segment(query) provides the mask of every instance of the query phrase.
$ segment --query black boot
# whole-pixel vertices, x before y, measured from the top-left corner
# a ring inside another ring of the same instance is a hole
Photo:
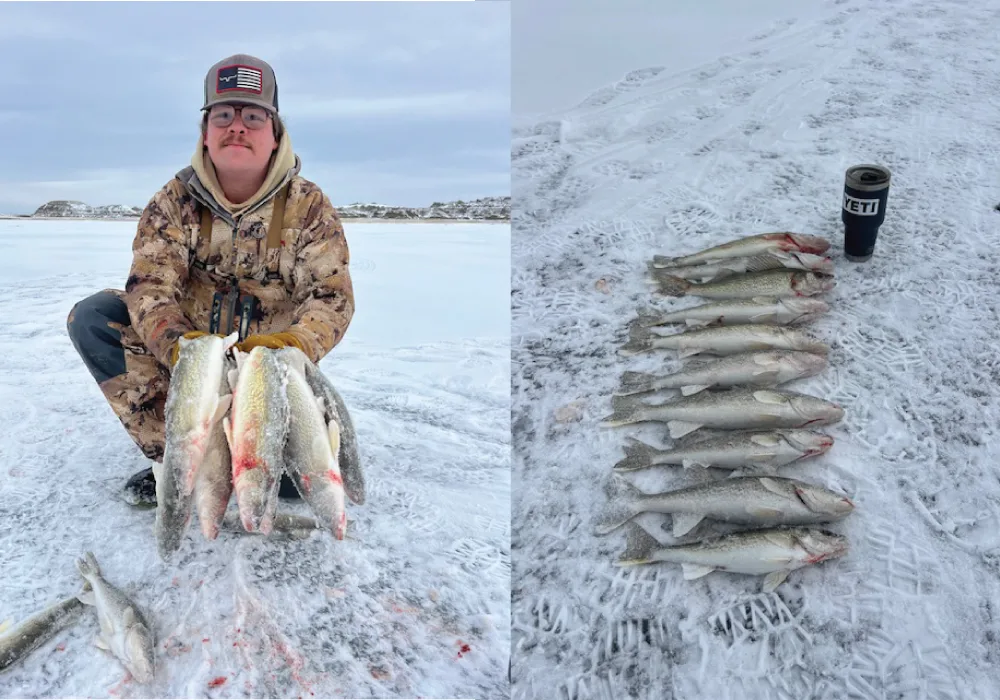
[[[138,508],[156,508],[156,492],[155,479],[151,467],[139,472],[129,478],[124,487],[124,499],[128,504]]]

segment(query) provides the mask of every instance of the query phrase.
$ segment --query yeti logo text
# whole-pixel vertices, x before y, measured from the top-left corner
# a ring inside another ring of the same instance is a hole
[[[861,199],[855,198],[846,193],[844,195],[843,208],[851,213],[863,216],[873,216],[878,214],[879,204],[879,199]]]

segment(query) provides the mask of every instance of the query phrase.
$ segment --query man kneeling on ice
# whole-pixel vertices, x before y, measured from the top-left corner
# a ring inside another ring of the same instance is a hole
[[[164,405],[180,337],[192,338],[211,333],[240,332],[239,349],[247,352],[254,347],[297,347],[316,363],[341,341],[354,313],[353,289],[349,271],[349,253],[340,219],[321,188],[298,175],[301,165],[278,113],[278,91],[273,70],[265,61],[240,53],[216,63],[206,75],[201,135],[192,162],[154,195],[142,214],[133,246],[134,258],[124,291],[108,289],[77,302],[66,323],[71,340],[130,436],[148,458],[162,463],[164,448]],[[125,485],[125,500],[134,505],[155,506],[155,481],[150,467],[132,476]],[[279,495],[286,498],[299,497],[290,480],[283,475]]]

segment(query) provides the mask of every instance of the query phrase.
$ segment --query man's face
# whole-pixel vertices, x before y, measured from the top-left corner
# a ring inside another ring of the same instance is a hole
[[[278,147],[274,137],[272,119],[266,111],[250,105],[236,105],[216,105],[210,110],[204,143],[208,149],[209,155],[217,171],[227,174],[256,174],[266,170],[271,154]],[[230,118],[233,118],[227,126],[220,126]],[[248,121],[251,125],[262,127],[255,129],[247,126]],[[265,121],[260,121],[260,115],[265,115]],[[242,113],[247,110],[246,116]]]

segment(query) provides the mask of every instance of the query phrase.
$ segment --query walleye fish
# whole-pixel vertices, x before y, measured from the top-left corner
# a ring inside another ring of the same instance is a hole
[[[834,277],[808,271],[780,270],[769,270],[728,277],[721,280],[700,284],[669,275],[658,276],[658,292],[663,295],[676,297],[693,296],[715,299],[750,299],[762,296],[780,297],[809,297],[830,291],[835,286]]]
[[[663,376],[650,373],[627,371],[623,374],[621,384],[615,395],[624,396],[666,389],[679,389],[685,397],[712,387],[752,386],[771,387],[817,374],[827,367],[826,356],[800,351],[742,352],[672,374]]]
[[[678,267],[705,263],[725,259],[751,256],[763,253],[796,252],[821,255],[830,249],[830,242],[823,238],[806,234],[799,234],[784,232],[775,232],[749,236],[734,240],[690,255],[672,258],[661,256],[655,257],[661,267]]]
[[[205,455],[196,475],[194,494],[194,503],[203,536],[210,541],[216,539],[233,491],[231,455],[222,419],[214,423],[207,437],[205,445]],[[220,395],[231,397],[232,388],[229,384],[228,375],[235,367],[235,363],[228,356],[224,358],[223,376],[219,390]]]
[[[154,648],[155,642],[152,628],[148,623],[137,606],[119,589],[106,581],[101,574],[96,558],[89,550],[82,559],[77,559],[77,567],[82,577],[90,584],[91,590],[78,595],[79,600],[86,604],[95,606],[100,627],[100,631],[95,641],[97,647],[114,655],[139,682],[144,683],[151,681],[154,674]]]
[[[611,427],[649,421],[666,421],[671,438],[678,438],[704,427],[728,430],[763,430],[781,428],[804,428],[808,426],[830,424],[840,421],[844,414],[843,409],[835,404],[820,398],[786,390],[768,389],[736,388],[728,391],[701,393],[674,401],[655,405],[642,403],[634,397],[612,397],[614,413],[601,422],[601,427]]]
[[[289,428],[290,413],[286,388],[288,371],[271,348],[255,347],[248,354],[235,350],[237,369],[230,373],[230,384],[235,386],[231,412],[223,424],[232,459],[232,482],[243,526],[247,532],[258,531],[265,535],[271,532],[277,507],[277,494],[284,465],[283,452]]]
[[[681,563],[684,580],[695,580],[716,570],[753,575],[766,575],[762,590],[767,593],[775,590],[793,570],[846,555],[849,550],[849,541],[843,536],[821,528],[798,527],[744,531],[685,545],[663,546],[652,536],[635,524],[629,524],[624,555],[615,564],[619,566],[630,566],[663,562]]]
[[[348,410],[342,398],[326,375],[312,361],[306,361],[305,366],[305,377],[314,395],[320,402],[326,423],[336,422],[340,430],[340,448],[338,459],[346,495],[353,503],[361,505],[365,503],[366,496],[365,481],[359,454],[356,432]]]
[[[680,465],[684,468],[714,468],[735,470],[749,467],[775,474],[776,469],[810,457],[821,455],[830,449],[834,443],[833,438],[821,432],[808,430],[776,430],[772,431],[755,431],[729,432],[663,451],[631,437],[626,438],[628,442],[624,448],[626,456],[613,467],[614,471],[625,472],[639,470],[661,465],[666,466]]]
[[[671,276],[689,280],[706,281],[719,280],[739,274],[780,269],[791,269],[817,272],[833,276],[834,272],[833,262],[830,257],[798,252],[779,252],[761,253],[754,256],[724,259],[710,262],[706,264],[680,267],[670,267],[668,258],[656,255],[648,267],[653,283],[666,276]]]
[[[298,348],[287,348],[278,351],[277,355],[288,367],[287,395],[290,414],[288,435],[285,450],[285,467],[301,496],[326,529],[332,532],[337,540],[342,540],[346,531],[345,491],[338,460],[340,449],[340,427],[335,421],[327,422],[320,406],[305,377],[305,364],[310,361]]]
[[[621,484],[618,495],[611,500],[598,519],[594,534],[608,534],[640,514],[650,512],[672,515],[673,536],[678,537],[689,534],[704,518],[759,527],[786,525],[808,525],[841,519],[854,511],[854,504],[844,495],[817,485],[790,478],[771,476],[744,476],[706,483],[657,494],[645,494],[626,482]]]
[[[225,338],[215,335],[209,335],[190,340],[181,338],[178,360],[172,371],[170,385],[165,404],[165,446],[162,464],[153,463],[157,499],[155,531],[160,558],[166,559],[177,550],[190,520],[192,500],[198,470],[204,459],[213,433],[230,406],[231,396],[225,388],[225,354],[239,337],[234,333]]]
[[[49,641],[57,634],[77,621],[83,605],[76,595],[58,602],[31,616],[14,628],[0,634],[0,671],[10,668]],[[90,583],[84,582],[83,593],[91,590]]]
[[[778,350],[801,351],[819,355],[828,355],[829,346],[812,335],[799,329],[763,324],[749,324],[729,326],[716,326],[667,335],[660,335],[633,322],[629,330],[630,340],[619,348],[619,354],[627,356],[658,349],[673,349],[678,351],[680,359],[703,353],[710,355],[725,356],[756,351],[771,351]]]
[[[750,299],[713,302],[684,309],[663,315],[641,314],[637,320],[640,325],[646,327],[681,323],[692,326],[751,324],[790,325],[806,323],[829,311],[830,305],[821,299],[804,298],[755,297]]]

